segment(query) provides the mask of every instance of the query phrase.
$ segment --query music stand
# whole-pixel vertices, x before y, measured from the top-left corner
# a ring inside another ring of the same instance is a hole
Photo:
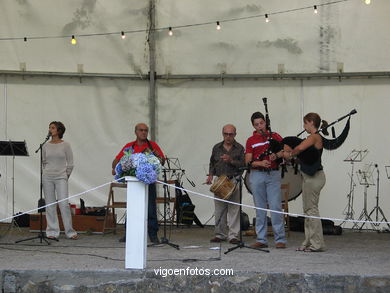
[[[345,220],[354,220],[353,199],[354,201],[354,191],[356,184],[353,179],[354,173],[354,163],[357,162],[362,162],[368,153],[368,150],[357,150],[353,149],[348,155],[347,158],[342,161],[346,162],[350,162],[351,164],[351,172],[352,173],[348,174],[350,178],[350,187],[348,195],[347,193],[348,202],[346,206],[343,211],[343,212],[346,216],[343,222],[339,225],[342,225],[347,222]]]
[[[358,170],[356,173],[357,176],[359,181],[359,184],[364,186],[364,206],[362,211],[358,219],[358,220],[367,221],[373,222],[367,210],[367,191],[370,186],[374,186],[375,184],[373,180],[373,171],[372,164],[368,164],[370,165],[366,165],[366,170]],[[359,223],[355,223],[353,227],[353,228],[357,227],[360,231],[367,223],[362,223],[360,227],[358,227],[358,224]],[[376,226],[372,223],[370,223],[373,230],[376,230]]]
[[[12,215],[13,217],[15,213],[14,208],[15,210],[15,156],[29,156],[25,141],[14,141],[8,140],[10,141],[0,141],[0,156],[12,156],[13,163],[12,166]],[[13,219],[12,217],[11,225],[9,227],[8,232],[14,227],[19,227],[16,222],[14,217]]]
[[[377,188],[376,197],[376,204],[375,206],[369,214],[370,217],[371,215],[371,214],[375,213],[375,220],[377,223],[373,224],[378,227],[379,227],[380,223],[379,222],[386,222],[386,223],[389,229],[390,227],[390,226],[385,216],[383,211],[379,205],[379,182],[380,174],[379,169],[377,164],[375,164],[375,167],[377,171],[377,180],[376,184]],[[379,220],[379,213],[381,214],[382,218],[380,221]]]

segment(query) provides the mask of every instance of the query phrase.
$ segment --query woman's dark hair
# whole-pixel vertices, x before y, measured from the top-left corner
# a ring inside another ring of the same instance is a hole
[[[253,124],[255,119],[263,119],[265,122],[265,118],[264,115],[260,112],[254,112],[251,117],[252,126]]]
[[[55,125],[58,133],[59,138],[62,139],[66,129],[63,123],[59,121],[52,121],[49,125],[49,126],[53,124]]]
[[[303,119],[305,121],[309,122],[313,122],[313,125],[318,129],[322,129],[322,133],[325,135],[329,135],[329,133],[327,129],[324,129],[322,128],[326,128],[328,126],[328,122],[324,120],[321,120],[321,117],[316,113],[312,112],[307,114],[306,114]],[[321,128],[320,125],[320,123],[321,124]],[[322,125],[321,123],[322,122]]]

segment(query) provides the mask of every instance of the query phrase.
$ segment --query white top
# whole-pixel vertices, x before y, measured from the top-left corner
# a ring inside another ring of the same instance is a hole
[[[71,147],[69,143],[65,141],[61,141],[63,142],[54,144],[49,142],[43,145],[42,149],[43,171],[43,175],[64,178],[68,178],[73,170],[73,155]]]

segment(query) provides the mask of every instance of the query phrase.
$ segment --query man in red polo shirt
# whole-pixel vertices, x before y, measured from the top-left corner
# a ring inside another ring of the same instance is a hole
[[[124,155],[124,150],[132,149],[132,153],[138,153],[147,151],[149,152],[153,152],[154,155],[160,159],[162,166],[165,161],[165,157],[162,151],[158,145],[154,142],[147,139],[148,133],[148,126],[143,123],[138,123],[135,127],[136,140],[129,143],[124,146],[114,159],[112,163],[112,174],[115,175],[115,168],[117,164]],[[149,184],[148,218],[148,233],[150,241],[156,244],[160,242],[157,235],[158,229],[158,225],[156,207],[156,184]],[[121,242],[125,241],[126,235],[120,239]]]
[[[272,210],[281,211],[281,174],[277,160],[283,156],[282,151],[268,155],[266,151],[270,148],[270,144],[273,140],[281,142],[283,137],[272,131],[272,136],[267,128],[266,121],[263,114],[259,112],[254,112],[251,118],[252,125],[255,129],[252,136],[247,139],[246,146],[245,161],[250,168],[250,173],[249,180],[252,191],[254,202],[256,207],[266,209],[267,205]],[[267,211],[256,209],[256,226],[257,242],[251,245],[254,248],[264,248],[268,247],[267,234]],[[284,226],[284,215],[271,212],[271,218],[276,248],[286,248],[286,240]]]

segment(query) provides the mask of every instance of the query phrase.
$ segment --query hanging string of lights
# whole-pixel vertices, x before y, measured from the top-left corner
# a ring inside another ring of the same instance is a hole
[[[344,2],[351,1],[353,0],[338,0],[334,1],[308,6],[272,12],[267,13],[241,17],[220,20],[216,21],[212,21],[182,25],[156,28],[152,29],[154,32],[161,31],[168,31],[169,36],[174,36],[174,29],[180,29],[192,27],[202,26],[206,26],[211,25],[216,23],[216,29],[220,31],[222,27],[222,23],[234,22],[251,19],[260,18],[264,18],[266,23],[270,23],[270,16],[290,13],[305,10],[313,10],[314,14],[318,14],[320,9],[325,6],[335,5]],[[96,33],[84,34],[78,34],[55,36],[35,36],[13,37],[8,37],[0,38],[0,41],[14,41],[21,40],[25,42],[29,40],[59,39],[70,39],[71,45],[77,45],[77,39],[87,37],[104,36],[115,35],[119,35],[122,39],[126,39],[126,35],[140,33],[144,33],[149,31],[149,29],[140,29],[136,30],[124,30],[117,32]],[[368,5],[371,3],[371,0],[364,0],[364,3]]]

